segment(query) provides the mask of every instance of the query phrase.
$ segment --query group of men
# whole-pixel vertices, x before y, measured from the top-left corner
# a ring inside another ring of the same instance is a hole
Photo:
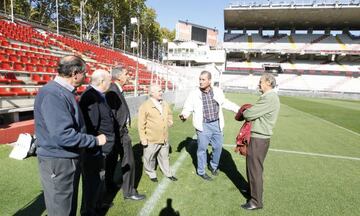
[[[186,100],[182,111],[179,117],[182,121],[186,121],[191,114],[193,115],[192,122],[196,131],[197,139],[197,173],[203,180],[210,181],[213,179],[205,172],[207,163],[207,150],[209,143],[212,147],[211,159],[208,168],[213,175],[218,176],[219,163],[222,150],[223,140],[224,118],[222,108],[232,111],[236,113],[240,111],[239,106],[226,99],[222,90],[211,86],[211,73],[207,71],[203,71],[200,75],[199,80],[199,88],[190,93]],[[262,198],[263,190],[263,163],[269,147],[272,130],[276,122],[280,106],[279,98],[273,89],[276,87],[276,79],[270,74],[264,74],[260,79],[258,87],[262,94],[259,99],[253,106],[241,113],[246,121],[251,121],[252,125],[250,142],[246,159],[246,165],[248,184],[248,188],[244,191],[247,195],[247,202],[240,206],[247,210],[254,210],[263,208]]]
[[[122,187],[124,199],[137,200],[145,199],[145,195],[139,194],[135,187],[135,162],[131,139],[128,133],[128,128],[131,124],[130,111],[123,92],[122,87],[129,79],[128,71],[120,66],[113,68],[110,74],[108,71],[99,69],[93,72],[90,84],[78,99],[76,95],[76,88],[82,84],[86,76],[86,62],[78,56],[66,56],[61,59],[58,66],[58,74],[55,79],[41,88],[35,100],[34,111],[36,134],[38,141],[37,153],[40,173],[48,215],[76,215],[79,180],[82,175],[82,190],[81,215],[98,215],[102,208],[107,208],[112,205],[110,198]],[[161,169],[168,178],[173,181],[177,180],[170,171],[169,158],[168,129],[172,124],[172,113],[168,104],[162,101],[162,89],[157,85],[152,85],[150,91],[150,99],[141,106],[139,112],[139,130],[141,142],[144,147],[144,168],[152,181],[157,181],[155,168],[157,159]],[[161,124],[161,128],[156,127]]]
[[[101,208],[112,206],[108,198],[122,188],[124,199],[141,200],[146,197],[138,193],[135,187],[135,163],[131,140],[127,127],[131,125],[130,110],[123,94],[122,86],[128,81],[129,75],[126,69],[120,66],[112,69],[110,73],[104,70],[97,70],[92,74],[91,83],[83,93],[78,101],[75,93],[77,87],[83,83],[86,72],[86,62],[78,56],[67,56],[60,59],[57,77],[41,88],[35,100],[34,111],[36,136],[38,140],[38,147],[37,151],[40,175],[43,188],[48,215],[76,215],[79,179],[82,174],[82,181],[83,193],[81,211],[81,215],[97,215]],[[211,72],[203,71],[200,75],[199,81],[200,87],[190,94],[179,117],[183,122],[193,114],[193,123],[197,136],[197,174],[203,179],[209,181],[213,178],[206,174],[207,158],[207,148],[210,143],[212,147],[211,159],[208,168],[214,176],[218,175],[219,164],[223,142],[224,119],[222,107],[237,113],[240,107],[226,99],[223,92],[218,88],[211,86]],[[252,121],[251,139],[246,163],[249,186],[247,191],[251,199],[241,207],[250,210],[263,208],[262,199],[263,183],[262,179],[263,163],[268,150],[273,127],[276,121],[280,106],[278,97],[272,89],[277,85],[273,75],[266,74],[260,78],[259,87],[262,94],[259,100],[250,108],[243,113],[245,120]],[[157,85],[151,85],[149,91],[150,98],[140,106],[138,117],[138,131],[143,150],[144,171],[153,182],[158,182],[156,171],[157,163],[165,176],[172,181],[178,181],[170,170],[168,130],[173,124],[172,112],[169,105],[163,100],[161,87]]]

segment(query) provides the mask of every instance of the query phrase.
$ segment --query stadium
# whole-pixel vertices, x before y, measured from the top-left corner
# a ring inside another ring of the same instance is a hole
[[[249,6],[232,5],[224,11],[225,32],[224,39],[224,48],[227,54],[227,60],[224,74],[250,74],[255,75],[264,71],[268,71],[278,74],[279,90],[313,92],[339,93],[349,95],[359,93],[359,70],[358,53],[359,43],[358,36],[353,35],[350,31],[358,29],[358,5],[324,4],[299,5],[293,4]],[[257,84],[251,81],[251,76],[240,76],[244,81],[239,87],[252,89]],[[228,87],[237,86],[233,77],[224,76],[223,84]],[[269,30],[271,34],[265,35]],[[256,11],[255,16],[251,15]]]
[[[252,214],[257,215],[358,215],[359,198],[360,124],[360,25],[360,3],[352,2],[348,3],[270,4],[231,4],[224,9],[224,29],[223,42],[220,46],[215,39],[218,32],[203,25],[180,21],[175,41],[163,43],[150,42],[141,38],[138,22],[121,32],[120,46],[116,47],[108,41],[101,43],[95,40],[85,39],[82,33],[78,36],[36,23],[5,11],[0,12],[0,155],[2,178],[0,186],[0,215],[46,215],[43,193],[39,177],[38,162],[34,156],[18,161],[8,157],[20,133],[34,134],[33,106],[38,90],[57,75],[57,65],[60,58],[67,55],[79,55],[86,61],[87,73],[86,82],[76,90],[79,95],[86,89],[93,71],[100,69],[108,70],[117,65],[125,66],[130,72],[131,79],[124,88],[135,126],[139,104],[146,100],[149,86],[153,83],[161,85],[166,100],[173,104],[174,125],[170,132],[171,153],[169,162],[180,181],[174,183],[165,178],[160,178],[158,185],[151,182],[142,171],[142,150],[136,126],[130,129],[136,165],[139,170],[136,174],[137,189],[147,195],[145,201],[133,202],[124,200],[120,194],[113,200],[114,206],[109,209],[106,215],[230,215],[249,214],[239,207],[247,200],[241,194],[241,186],[246,179],[245,158],[234,152],[235,140],[241,124],[235,121],[233,113],[225,112],[224,146],[220,161],[220,174],[212,182],[206,183],[196,176],[196,142],[191,122],[181,122],[177,117],[189,92],[197,87],[199,72],[206,70],[212,72],[214,84],[219,85],[226,93],[226,97],[237,104],[255,103],[258,97],[258,85],[261,75],[267,72],[276,76],[277,84],[276,92],[280,95],[281,109],[265,164],[264,209]]]

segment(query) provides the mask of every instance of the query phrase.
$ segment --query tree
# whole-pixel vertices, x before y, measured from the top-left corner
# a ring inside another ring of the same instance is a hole
[[[86,2],[83,12],[83,34],[85,39],[92,40],[97,40],[97,30],[99,25],[100,30],[101,42],[110,45],[112,37],[113,21],[115,22],[115,47],[123,48],[124,38],[123,34],[126,27],[126,50],[130,51],[130,41],[134,40],[133,35],[137,34],[137,25],[130,25],[130,18],[135,17],[139,19],[140,23],[140,33],[142,36],[142,48],[150,50],[149,54],[152,55],[153,42],[159,45],[164,37],[170,41],[174,39],[176,33],[165,28],[161,28],[159,23],[156,20],[157,16],[155,10],[147,7],[144,0],[58,0],[59,6],[59,21],[60,31],[69,33],[72,35],[80,36],[80,1]],[[14,14],[23,18],[43,24],[55,29],[57,16],[56,11],[56,0],[14,0]],[[10,7],[10,0],[3,0],[4,4],[0,4],[0,10],[5,11],[9,15]],[[98,12],[100,15],[100,22],[98,25]]]
[[[28,0],[15,0],[13,1],[14,7],[14,15],[20,16],[24,18],[24,17],[28,17],[30,13],[30,1]],[[0,5],[0,10],[7,14],[11,15],[11,0],[3,0],[3,1]]]
[[[175,38],[176,33],[175,30],[172,30],[172,31],[164,27],[163,26],[160,30],[161,34],[161,39],[167,39],[169,41],[173,41]]]

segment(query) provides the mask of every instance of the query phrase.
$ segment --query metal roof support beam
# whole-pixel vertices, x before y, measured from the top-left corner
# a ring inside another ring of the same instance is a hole
[[[274,36],[278,36],[279,34],[279,28],[275,28],[274,32]]]

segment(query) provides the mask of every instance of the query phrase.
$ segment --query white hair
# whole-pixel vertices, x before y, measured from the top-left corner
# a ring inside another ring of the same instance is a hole
[[[161,87],[161,86],[157,84],[151,84],[149,88],[149,95],[152,96],[155,91],[162,88]]]
[[[98,69],[94,71],[91,77],[91,84],[95,86],[99,86],[101,83],[101,81],[105,80],[107,76],[110,76],[109,72],[105,70],[101,69]]]
[[[269,81],[270,83],[271,88],[275,88],[277,86],[275,77],[271,74],[267,73],[264,74],[260,77],[262,78],[266,81]]]

